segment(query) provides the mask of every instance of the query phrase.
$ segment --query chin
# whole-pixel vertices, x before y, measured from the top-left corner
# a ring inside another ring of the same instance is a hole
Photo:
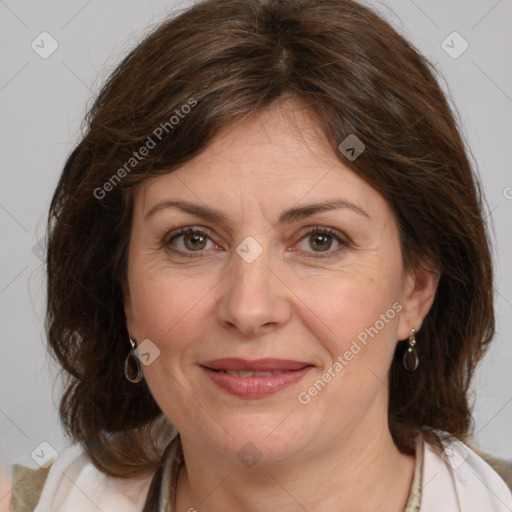
[[[286,460],[296,455],[305,447],[309,445],[314,437],[313,429],[310,421],[298,422],[294,412],[287,418],[289,411],[284,414],[265,413],[261,414],[240,414],[233,418],[224,418],[220,422],[231,435],[227,434],[224,429],[220,428],[209,430],[209,438],[201,440],[224,458],[228,458],[235,463],[251,467],[255,465],[262,467]],[[215,432],[221,436],[210,437]]]

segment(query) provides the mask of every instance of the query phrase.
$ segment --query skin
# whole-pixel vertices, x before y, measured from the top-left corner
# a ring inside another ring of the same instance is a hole
[[[382,196],[337,159],[320,130],[313,114],[291,97],[238,122],[220,132],[206,150],[173,173],[146,180],[134,192],[134,212],[128,260],[128,282],[124,301],[128,331],[138,343],[148,338],[160,349],[160,356],[143,368],[145,380],[162,411],[180,431],[186,463],[178,478],[177,511],[215,512],[229,510],[260,511],[399,511],[406,505],[414,470],[414,458],[400,453],[392,441],[387,422],[388,391],[387,376],[397,341],[407,339],[412,328],[418,332],[434,298],[437,282],[433,275],[423,270],[404,272],[397,226],[391,209]],[[308,362],[315,367],[298,383],[264,399],[241,399],[217,388],[198,366],[199,362],[224,357],[293,359]],[[371,326],[398,301],[402,308],[307,405],[300,404],[296,396],[311,387],[367,326]],[[367,216],[348,208],[339,208],[281,225],[276,221],[285,209],[342,198],[366,212]],[[145,215],[159,202],[170,199],[187,201],[223,211],[228,220],[226,225],[172,208],[162,208],[145,219]],[[262,254],[250,264],[238,255],[236,247],[249,235],[262,247]],[[250,441],[263,456],[253,467],[246,467],[236,453]],[[326,240],[304,233],[307,226],[332,228],[347,242],[342,244],[329,234]],[[208,238],[191,239],[189,235],[173,236],[173,230],[187,226],[207,228]]]

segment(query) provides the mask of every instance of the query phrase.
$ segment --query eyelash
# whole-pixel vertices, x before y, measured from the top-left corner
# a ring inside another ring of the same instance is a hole
[[[307,257],[318,258],[329,258],[337,255],[344,248],[348,247],[349,243],[336,231],[330,228],[318,226],[308,228],[304,233],[302,233],[299,242],[313,234],[330,235],[341,245],[336,249],[325,253],[319,252]],[[206,237],[212,241],[209,232],[203,228],[188,226],[187,227],[183,227],[166,234],[162,240],[162,246],[170,247],[171,242],[180,236],[187,234],[198,234]],[[184,257],[192,258],[204,256],[204,250],[200,251],[194,251],[186,252],[172,248],[172,251]]]

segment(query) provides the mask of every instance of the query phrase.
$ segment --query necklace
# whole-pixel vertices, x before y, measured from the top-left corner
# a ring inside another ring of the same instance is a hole
[[[145,504],[142,512],[174,512],[175,506],[178,477],[184,462],[183,452],[179,435],[172,440],[164,451],[159,465],[152,479]]]
[[[180,436],[178,434],[169,444],[164,451],[159,465],[153,477],[148,493],[147,499],[142,512],[175,512],[176,508],[176,500],[177,488],[179,476],[184,465],[184,459]],[[422,473],[423,451],[423,440],[421,436],[417,438],[415,471],[413,482],[406,510],[406,512],[411,512],[419,510],[421,497]]]

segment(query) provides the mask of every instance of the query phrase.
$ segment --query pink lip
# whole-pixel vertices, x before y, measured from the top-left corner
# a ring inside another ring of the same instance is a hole
[[[233,395],[244,398],[261,398],[275,393],[300,381],[313,367],[310,363],[297,361],[278,359],[260,359],[251,361],[242,359],[226,358],[203,362],[200,366],[207,376],[220,388]],[[221,370],[264,371],[283,372],[275,375],[265,376],[240,377],[227,374]]]
[[[268,358],[253,360],[249,360],[238,358],[223,358],[214,360],[206,361],[201,363],[201,366],[216,370],[232,370],[255,371],[288,371],[299,370],[307,366],[311,366],[311,363],[291,360]]]

